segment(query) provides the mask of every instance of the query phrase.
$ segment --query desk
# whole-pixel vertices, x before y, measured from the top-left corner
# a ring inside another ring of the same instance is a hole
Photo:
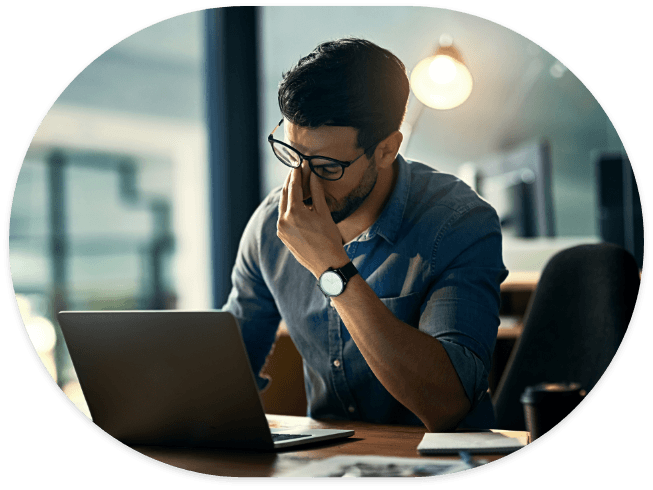
[[[501,294],[501,304],[500,315],[504,315],[523,316],[526,309],[539,280],[540,272],[527,272],[510,272],[500,288]]]
[[[514,348],[523,330],[523,318],[540,276],[539,272],[510,272],[507,278],[501,285],[501,303],[500,314],[502,325],[499,329],[492,359],[492,365],[488,380],[490,391],[494,393],[503,375]],[[503,328],[504,320],[509,320],[510,328]]]
[[[355,435],[347,439],[292,448],[276,453],[239,450],[177,448],[147,447],[134,447],[135,450],[158,461],[184,469],[211,475],[248,477],[259,476],[277,476],[281,473],[296,469],[312,461],[340,455],[373,455],[431,459],[435,456],[420,456],[416,449],[425,432],[424,427],[381,425],[359,422],[337,421],[319,421],[303,417],[272,415],[267,415],[270,426],[278,428],[331,428],[354,429]],[[504,431],[518,436],[526,443],[530,442],[529,432]],[[499,459],[502,455],[478,455],[478,458],[492,461]],[[453,456],[449,456],[445,459],[458,459]]]

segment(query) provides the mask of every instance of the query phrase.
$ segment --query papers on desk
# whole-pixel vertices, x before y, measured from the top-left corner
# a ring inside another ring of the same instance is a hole
[[[449,460],[422,458],[412,458],[369,456],[336,456],[312,462],[295,470],[277,475],[281,477],[391,477],[414,476],[430,476],[453,473],[467,469],[471,466],[459,460]]]
[[[466,451],[470,453],[497,454],[504,454],[512,452],[525,446],[528,442],[522,437],[511,437],[502,433],[489,431],[487,432],[462,432],[440,433],[426,433],[417,448],[420,454],[456,454],[461,451]],[[505,434],[510,434],[509,430]]]

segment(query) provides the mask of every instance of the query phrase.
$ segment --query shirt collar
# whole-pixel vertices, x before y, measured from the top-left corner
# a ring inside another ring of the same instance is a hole
[[[366,238],[370,239],[377,234],[393,245],[397,238],[406,206],[411,182],[411,178],[407,162],[402,156],[398,154],[396,159],[399,167],[397,179],[393,190],[391,196],[378,219],[372,226],[369,231]]]

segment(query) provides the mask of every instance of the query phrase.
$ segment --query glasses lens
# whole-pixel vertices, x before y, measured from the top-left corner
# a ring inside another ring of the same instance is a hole
[[[314,159],[311,163],[314,172],[320,177],[326,180],[337,180],[341,178],[343,174],[344,170],[343,166],[335,163],[328,160]]]
[[[274,152],[278,159],[282,161],[286,165],[295,168],[301,166],[301,159],[297,153],[291,149],[283,145],[273,141],[272,144],[272,148]]]

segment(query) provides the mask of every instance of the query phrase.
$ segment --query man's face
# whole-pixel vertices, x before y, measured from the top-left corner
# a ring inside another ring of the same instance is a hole
[[[306,156],[319,155],[347,162],[355,159],[360,156],[363,151],[357,144],[357,130],[351,127],[324,126],[317,128],[308,128],[295,125],[286,120],[283,125],[285,142]],[[373,156],[370,160],[364,155],[345,169],[343,177],[336,181],[329,181],[320,179],[324,189],[325,199],[335,223],[339,223],[354,213],[361,205],[372,191],[376,183],[378,173]],[[306,204],[311,205],[311,197],[309,181],[311,172],[308,162],[303,161],[301,167],[303,196]]]

